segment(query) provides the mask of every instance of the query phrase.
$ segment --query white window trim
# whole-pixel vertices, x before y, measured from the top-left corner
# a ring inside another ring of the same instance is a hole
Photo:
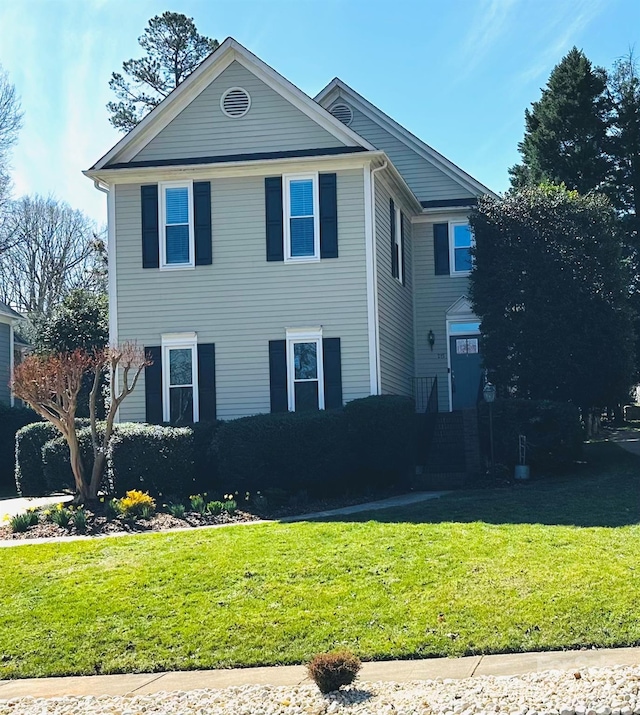
[[[472,271],[455,271],[455,251],[454,230],[456,226],[468,226],[470,230],[471,240],[470,247],[475,247],[475,239],[473,233],[470,228],[468,220],[448,221],[449,251],[450,275],[454,275],[458,277],[469,276]]]
[[[162,182],[158,184],[159,198],[159,224],[160,256],[160,270],[187,270],[195,268],[195,241],[194,218],[193,185],[193,180],[185,180],[183,181]],[[188,188],[189,234],[189,262],[182,264],[168,264],[166,261],[166,203],[165,190],[168,188]]]
[[[170,386],[169,353],[171,349],[191,349],[192,353],[192,373],[193,395],[193,421],[198,423],[199,419],[198,361],[197,346],[197,334],[194,332],[190,333],[180,333],[164,334],[161,336],[162,356],[162,383],[163,417],[164,422],[170,422]]]
[[[288,400],[288,410],[295,413],[295,381],[294,358],[294,344],[302,342],[316,342],[318,389],[318,406],[320,410],[325,410],[324,391],[324,374],[323,357],[322,328],[286,329],[287,384]]]
[[[285,253],[284,258],[284,263],[296,263],[315,262],[320,261],[320,220],[319,216],[320,212],[319,201],[319,177],[318,172],[309,172],[311,173],[291,174],[283,174],[283,220]],[[309,180],[309,178],[313,183],[314,221],[314,256],[295,257],[291,255],[290,214],[290,182],[300,180]]]
[[[398,248],[398,275],[394,278],[402,285],[404,278],[403,273],[403,257],[402,234],[402,210],[397,206],[395,206],[395,232],[394,241]]]

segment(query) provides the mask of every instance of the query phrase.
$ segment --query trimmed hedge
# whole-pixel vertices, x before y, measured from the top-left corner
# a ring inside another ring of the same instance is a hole
[[[49,491],[45,477],[42,451],[45,444],[51,440],[60,436],[59,431],[49,422],[39,422],[22,427],[15,435],[15,480],[18,493],[22,496],[41,496]],[[87,420],[79,419],[75,422],[79,429],[87,425]]]
[[[223,490],[249,492],[277,489],[292,494],[303,490],[314,496],[328,496],[340,493],[366,491],[369,487],[405,485],[414,461],[415,413],[413,399],[396,396],[374,396],[351,402],[342,410],[313,412],[265,414],[229,421],[220,426],[214,439],[214,449],[217,453],[220,482]]]
[[[411,469],[415,463],[416,433],[417,426],[415,408],[415,404],[412,398],[395,395],[383,395],[354,400],[345,405],[346,428],[350,444],[354,473],[352,478],[358,483],[380,487],[392,484],[399,486],[407,486],[411,475]]]
[[[0,495],[7,495],[15,492],[15,441],[18,430],[31,423],[39,421],[39,416],[30,409],[22,407],[12,407],[0,402]]]
[[[518,462],[518,438],[521,433],[527,437],[527,463],[536,469],[555,469],[579,459],[582,453],[583,435],[578,408],[571,404],[551,401],[518,399],[501,399],[493,402],[493,424],[495,461],[511,468]],[[485,403],[480,404],[480,433],[483,450],[487,456],[490,452],[489,415],[489,406]]]
[[[349,467],[349,452],[344,427],[344,414],[338,411],[322,411],[310,413],[283,413],[263,414],[229,421],[220,426],[214,438],[214,450],[217,454],[222,491],[254,492],[271,488],[281,489],[291,494],[302,490],[314,495],[324,495],[343,490]]]
[[[119,425],[112,438],[107,457],[109,477],[116,494],[124,494],[127,490],[138,489],[165,498],[173,496],[187,496],[192,488],[194,467],[194,430],[189,427],[170,427],[131,423]]]

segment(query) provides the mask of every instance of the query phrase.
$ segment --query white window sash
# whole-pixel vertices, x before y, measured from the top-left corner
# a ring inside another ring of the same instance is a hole
[[[463,221],[450,221],[448,225],[449,227],[449,251],[450,271],[450,275],[463,276],[467,276],[471,274],[471,270],[459,271],[455,270],[455,255],[456,251],[455,242],[455,226],[469,226],[469,222],[465,220]],[[470,240],[469,249],[475,245],[475,240],[472,232],[470,230]]]
[[[283,175],[283,201],[284,235],[285,255],[284,259],[285,263],[299,263],[320,261],[320,255],[319,186],[318,172],[301,174],[287,174]],[[294,217],[291,216],[291,206],[290,185],[292,181],[298,181],[301,180],[311,180],[313,188],[313,199],[314,211],[313,215],[314,223],[314,255],[297,257],[292,255],[291,244],[291,219],[302,218],[309,218],[311,215]]]
[[[158,185],[159,195],[159,228],[160,250],[160,270],[176,270],[191,269],[195,268],[195,240],[194,217],[193,186],[193,180],[173,182],[162,182]],[[179,264],[167,263],[166,258],[166,231],[167,225],[172,226],[187,225],[185,224],[166,224],[166,188],[187,188],[188,192],[188,211],[189,243],[189,262]]]
[[[170,392],[171,388],[191,387],[193,391],[193,422],[199,422],[199,414],[198,368],[197,359],[197,337],[195,333],[162,335],[162,385],[163,407],[163,421],[168,423],[170,419]],[[170,351],[178,349],[191,349],[192,380],[191,384],[177,385],[170,384]]]
[[[286,331],[286,350],[287,364],[288,408],[290,412],[295,412],[295,383],[317,382],[318,386],[318,407],[321,411],[325,409],[324,393],[324,375],[322,341],[322,330],[308,330],[310,329],[298,330],[295,329]],[[294,346],[297,343],[316,343],[317,378],[313,379],[295,379],[295,372]]]

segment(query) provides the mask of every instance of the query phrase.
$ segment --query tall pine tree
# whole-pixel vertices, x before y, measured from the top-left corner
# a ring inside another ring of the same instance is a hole
[[[509,171],[513,187],[539,184],[544,181],[562,184],[582,194],[604,187],[609,171],[609,162],[606,150],[609,106],[606,89],[606,74],[603,69],[594,68],[583,52],[574,47],[553,70],[539,101],[533,103],[531,110],[525,110],[526,135],[518,147],[522,156],[522,164],[512,167]]]

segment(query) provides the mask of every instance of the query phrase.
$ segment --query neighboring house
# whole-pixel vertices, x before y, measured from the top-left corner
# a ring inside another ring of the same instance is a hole
[[[145,371],[144,385],[121,406],[120,419],[176,423],[215,418],[228,419],[262,412],[330,408],[373,394],[412,394],[437,376],[441,411],[475,405],[481,378],[477,318],[471,312],[466,296],[472,240],[466,218],[477,197],[490,191],[336,78],[313,100],[231,38],[226,40],[170,95],[86,173],[108,197],[110,330],[112,341],[136,341],[152,355],[154,364]]]
[[[7,305],[0,300],[0,403],[14,405],[14,398],[9,385],[15,361],[15,352],[19,349],[16,345],[16,337],[14,334],[14,328],[21,318],[20,314],[13,310]]]

